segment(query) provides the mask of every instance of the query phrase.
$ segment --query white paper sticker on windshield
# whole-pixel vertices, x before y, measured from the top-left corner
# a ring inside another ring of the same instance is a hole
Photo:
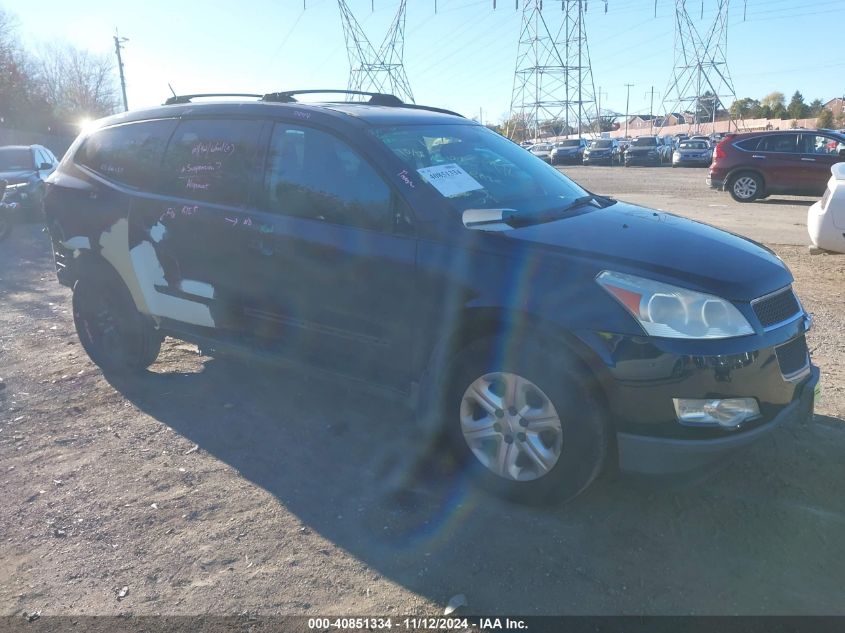
[[[454,197],[472,191],[485,188],[457,164],[447,164],[423,168],[417,170],[421,177],[433,186],[445,197]]]

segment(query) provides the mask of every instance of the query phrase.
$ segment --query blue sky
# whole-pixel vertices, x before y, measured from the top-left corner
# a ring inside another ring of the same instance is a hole
[[[336,0],[305,0],[287,0],[199,1],[149,0],[142,2],[107,0],[43,1],[11,0],[1,5],[19,18],[20,34],[31,47],[56,39],[111,54],[115,27],[129,39],[123,50],[130,108],[158,104],[169,95],[168,82],[180,93],[225,91],[266,92],[295,88],[346,87],[349,69]],[[492,11],[493,0],[437,0],[438,12],[434,12],[435,0],[408,0],[405,60],[407,74],[417,102],[449,108],[474,117],[482,110],[485,121],[503,119],[509,108],[520,23],[513,0],[498,0],[498,10]],[[758,98],[775,89],[789,96],[798,88],[808,102],[815,97],[825,100],[845,94],[845,63],[840,53],[845,0],[747,0],[747,21],[743,21],[742,0],[732,1],[727,57],[737,94]],[[586,21],[595,85],[602,90],[602,107],[625,112],[625,83],[631,83],[630,112],[648,112],[651,86],[659,104],[673,66],[674,0],[657,0],[657,18],[654,14],[654,0],[609,0],[606,14],[602,0],[589,0]],[[374,0],[375,11],[370,11],[371,0],[347,0],[375,46],[379,45],[399,0]],[[704,0],[704,23],[713,15],[716,0]],[[702,0],[687,0],[692,13],[700,15]],[[546,0],[546,12],[552,11],[556,0]]]

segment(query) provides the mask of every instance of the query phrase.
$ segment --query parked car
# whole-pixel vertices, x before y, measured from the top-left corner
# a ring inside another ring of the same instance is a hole
[[[807,223],[809,235],[814,246],[827,250],[845,253],[845,162],[838,162],[831,167],[832,175],[821,199],[809,208]]]
[[[775,194],[819,196],[823,193],[832,165],[845,160],[845,149],[838,149],[840,143],[845,143],[845,136],[833,132],[810,130],[785,130],[738,134],[727,137],[716,146],[707,181],[710,187],[729,191],[732,197],[739,202],[749,202]],[[835,142],[836,146],[831,150],[830,142]]]
[[[689,139],[691,140],[682,141],[672,155],[672,166],[709,166],[712,159],[712,149],[707,141]]]
[[[12,230],[14,223],[13,213],[18,204],[9,200],[6,191],[7,184],[5,180],[0,179],[0,241],[9,236]]]
[[[660,165],[663,160],[664,147],[658,137],[654,136],[641,136],[633,139],[624,153],[624,165],[627,167],[633,165]]]
[[[612,165],[621,163],[621,154],[618,142],[614,139],[598,139],[591,142],[587,148],[585,148],[582,161],[584,165],[603,164]]]
[[[529,148],[530,153],[548,163],[552,162],[551,161],[551,154],[553,147],[550,143],[540,143],[534,145]]]
[[[572,164],[581,164],[587,144],[586,139],[569,139],[556,143],[551,152],[551,164],[555,165],[567,163]]]
[[[17,202],[25,213],[29,214],[40,213],[44,192],[44,181],[57,167],[58,161],[51,151],[40,145],[12,145],[0,147],[0,178],[7,181],[7,194]]]
[[[368,102],[299,103],[298,92],[283,92],[252,101],[205,102],[174,96],[166,106],[130,111],[100,121],[78,137],[49,181],[45,207],[59,282],[73,288],[72,314],[82,347],[104,371],[117,374],[143,370],[155,361],[165,334],[197,344],[207,354],[237,353],[284,360],[414,396],[419,423],[430,441],[417,443],[464,466],[463,472],[511,499],[536,500],[572,497],[606,468],[669,474],[709,468],[784,423],[811,415],[819,370],[812,365],[804,335],[811,322],[792,290],[793,277],[778,256],[759,244],[688,219],[635,206],[592,193],[484,126],[442,109],[406,105],[392,95],[359,93]],[[281,417],[298,415],[293,405]]]

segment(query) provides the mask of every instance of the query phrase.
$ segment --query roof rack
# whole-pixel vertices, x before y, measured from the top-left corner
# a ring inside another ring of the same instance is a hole
[[[297,90],[280,92],[265,94],[262,98],[263,101],[288,103],[298,102],[294,95],[311,94],[340,94],[370,96],[368,104],[376,105],[397,106],[401,106],[406,105],[399,98],[391,94],[380,93],[352,90],[330,89],[311,89],[307,90]]]
[[[163,105],[185,104],[190,103],[192,99],[196,98],[215,97],[245,97],[260,98],[264,95],[247,93],[198,93],[200,94],[179,95],[175,95],[166,99]]]
[[[263,96],[262,101],[289,103],[296,103],[295,95],[308,94],[340,94],[370,96],[369,100],[363,103],[370,105],[375,105],[393,107],[399,107],[430,111],[457,116],[464,118],[461,114],[450,110],[429,106],[406,103],[394,95],[385,93],[379,93],[353,90],[333,89],[314,89],[310,90],[298,90],[270,93]]]

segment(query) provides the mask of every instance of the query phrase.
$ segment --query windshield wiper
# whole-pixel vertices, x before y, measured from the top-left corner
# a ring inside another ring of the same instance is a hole
[[[508,224],[512,226],[536,224],[548,222],[562,218],[574,211],[593,202],[597,204],[599,208],[604,208],[616,203],[616,200],[595,194],[588,194],[573,200],[565,206],[535,213],[521,213],[506,220]]]

